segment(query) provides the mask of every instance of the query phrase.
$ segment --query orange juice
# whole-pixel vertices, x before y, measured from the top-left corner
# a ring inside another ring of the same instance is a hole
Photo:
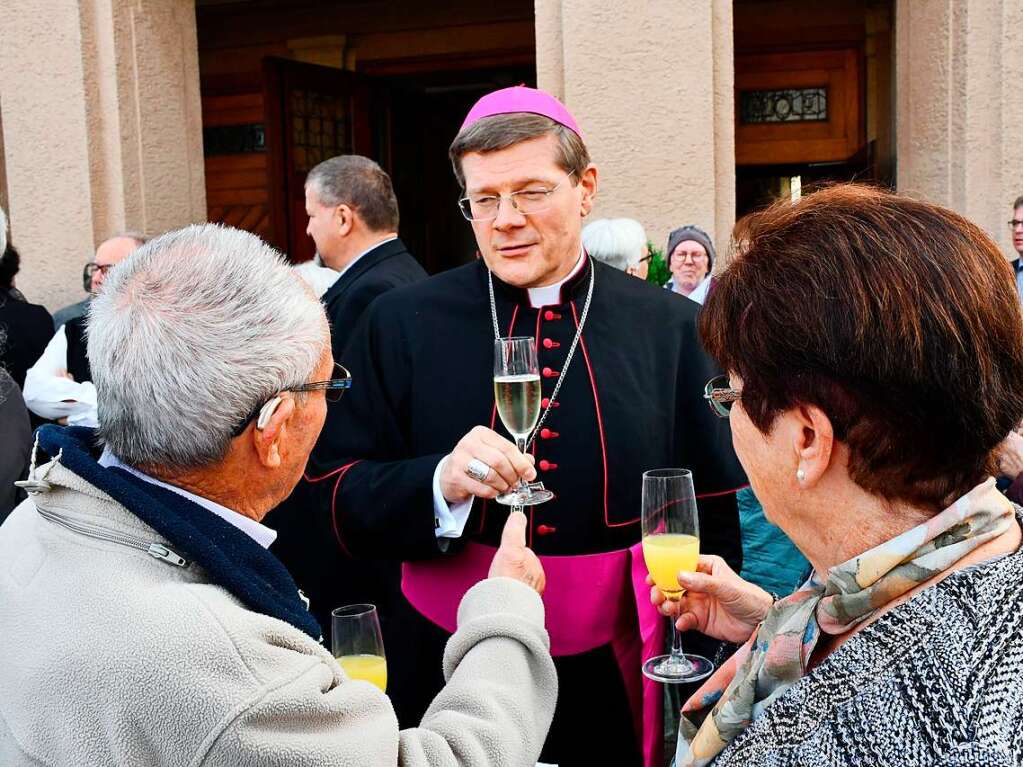
[[[350,678],[364,680],[372,683],[382,690],[386,692],[387,676],[386,658],[380,656],[364,654],[365,655],[355,655],[341,656],[336,659]]]
[[[642,540],[645,561],[649,572],[660,590],[670,599],[679,599],[683,590],[678,583],[677,574],[681,571],[695,571],[699,554],[699,538],[692,535],[668,533],[645,536]]]

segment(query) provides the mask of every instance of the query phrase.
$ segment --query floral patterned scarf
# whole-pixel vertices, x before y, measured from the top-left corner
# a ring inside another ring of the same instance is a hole
[[[683,706],[675,767],[702,767],[708,764],[777,698],[806,673],[807,664],[822,632],[833,635],[844,633],[885,605],[952,566],[971,551],[1008,530],[1014,518],[1013,506],[995,487],[995,479],[988,479],[926,522],[830,570],[825,582],[815,572],[801,589],[775,603],[752,636]],[[714,706],[698,728],[688,716]]]

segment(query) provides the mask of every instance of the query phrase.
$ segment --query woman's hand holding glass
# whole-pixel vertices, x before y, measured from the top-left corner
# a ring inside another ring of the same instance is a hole
[[[685,591],[678,601],[669,601],[648,575],[647,582],[651,587],[651,600],[663,615],[677,618],[676,626],[679,631],[696,630],[713,638],[738,643],[746,642],[763,619],[773,602],[772,596],[760,587],[743,579],[731,569],[724,559],[715,555],[699,555],[696,572],[679,572],[679,583]]]

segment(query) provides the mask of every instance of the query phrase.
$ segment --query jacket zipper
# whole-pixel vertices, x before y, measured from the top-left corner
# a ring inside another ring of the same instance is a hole
[[[36,510],[44,518],[71,531],[96,540],[114,543],[142,551],[168,564],[180,567],[187,567],[190,562],[160,542],[148,541],[77,520],[71,519],[52,511],[46,510],[36,506]]]

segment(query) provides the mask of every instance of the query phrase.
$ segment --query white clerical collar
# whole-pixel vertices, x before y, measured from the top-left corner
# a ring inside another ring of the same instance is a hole
[[[550,305],[557,305],[561,303],[561,289],[563,285],[578,274],[583,268],[586,262],[585,251],[581,251],[577,262],[569,274],[558,282],[552,285],[533,288],[527,288],[532,309]]]
[[[338,278],[342,276],[361,258],[375,249],[386,243],[390,242],[397,239],[398,235],[394,235],[376,243],[356,256],[352,261],[348,263],[345,267],[338,271]]]
[[[106,447],[98,462],[102,467],[120,468],[146,482],[171,491],[199,505],[215,514],[248,535],[264,548],[268,548],[276,540],[277,532],[252,519],[210,500],[194,494],[181,488],[161,481],[150,476],[123,462]]]

